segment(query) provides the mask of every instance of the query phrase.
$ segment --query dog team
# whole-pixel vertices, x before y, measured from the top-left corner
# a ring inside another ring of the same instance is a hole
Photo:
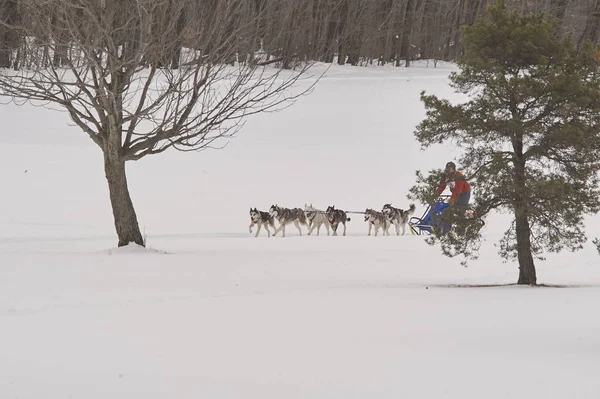
[[[286,225],[294,223],[301,237],[302,233],[300,225],[307,226],[309,236],[316,229],[318,236],[323,225],[327,231],[327,235],[330,236],[330,227],[336,237],[340,223],[343,227],[342,235],[346,236],[346,223],[351,220],[345,211],[329,206],[325,212],[313,207],[312,205],[305,204],[304,210],[297,208],[286,208],[276,205],[272,205],[267,213],[251,207],[249,213],[251,221],[249,228],[250,234],[254,225],[258,225],[255,237],[260,233],[262,226],[266,229],[268,237],[272,236],[269,227],[273,229],[274,236],[281,231],[284,238]],[[383,235],[389,235],[389,228],[393,225],[396,231],[396,235],[404,234],[410,217],[415,212],[415,205],[411,204],[408,210],[396,208],[389,204],[385,204],[381,212],[367,208],[364,213],[364,221],[368,223],[368,233],[369,237],[373,228],[375,237],[381,228]],[[275,219],[279,223],[279,227],[275,227]]]

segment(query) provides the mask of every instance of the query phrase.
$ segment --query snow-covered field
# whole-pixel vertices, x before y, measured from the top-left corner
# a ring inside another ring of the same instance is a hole
[[[456,156],[455,150],[439,146],[422,153],[411,132],[425,114],[418,98],[421,90],[454,97],[446,82],[450,67],[427,68],[421,64],[409,69],[333,67],[310,95],[283,112],[254,116],[224,150],[198,153],[166,153],[128,165],[130,189],[150,250],[117,248],[100,151],[60,113],[31,106],[0,105],[0,174],[3,188],[0,203],[0,398],[445,398],[600,398],[600,258],[591,243],[581,252],[552,255],[538,264],[538,282],[567,288],[492,287],[482,288],[462,286],[513,283],[517,278],[517,264],[500,262],[493,244],[506,226],[507,216],[499,214],[488,222],[488,239],[480,259],[465,269],[416,236],[366,237],[367,227],[360,215],[351,215],[347,237],[298,237],[295,228],[287,228],[288,238],[253,237],[248,231],[250,206],[265,210],[272,204],[301,208],[307,201],[322,209],[330,205],[353,211],[381,207],[386,201],[403,208],[409,205],[406,196],[417,169],[439,168]],[[600,219],[589,218],[589,235],[597,235]]]

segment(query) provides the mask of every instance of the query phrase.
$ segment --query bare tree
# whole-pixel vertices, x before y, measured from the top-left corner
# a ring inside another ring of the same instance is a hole
[[[14,25],[19,21],[20,17],[17,7],[17,0],[0,0],[0,67],[4,67],[8,68],[16,65],[15,59],[17,53],[14,51],[19,48],[20,37],[18,31],[14,30]]]
[[[249,10],[270,9],[271,13],[260,13],[260,36],[265,51],[274,57],[267,62],[280,62],[289,67],[298,59],[318,60],[332,63],[336,54],[338,64],[366,65],[376,59],[381,66],[393,61],[397,66],[408,64],[413,59],[456,60],[461,54],[461,31],[464,26],[469,26],[485,14],[487,8],[496,0],[241,0]],[[596,0],[507,0],[507,7],[526,13],[545,13],[553,16],[561,21],[561,31],[563,35],[571,34],[576,38],[598,41],[597,24]],[[254,12],[248,12],[249,18],[254,18]],[[248,39],[240,42],[248,45]],[[241,53],[247,52],[240,48]]]
[[[36,47],[28,51],[30,69],[15,71],[4,70],[0,74],[0,96],[56,104],[67,110],[72,120],[103,152],[105,170],[119,246],[133,242],[144,245],[127,182],[125,164],[173,148],[184,151],[192,151],[211,148],[238,131],[244,118],[255,113],[275,109],[308,92],[314,83],[303,89],[291,91],[312,65],[304,62],[291,72],[249,63],[228,64],[237,57],[238,36],[252,32],[258,34],[257,14],[250,20],[240,18],[245,2],[238,0],[208,0],[201,2],[186,0],[21,0],[21,6],[30,23],[13,26],[26,36],[39,36],[51,55],[61,52],[61,63],[46,63]],[[39,41],[30,40],[28,46],[40,46]]]
[[[409,67],[411,62],[412,44],[411,39],[413,27],[414,17],[413,18],[414,12],[413,8],[415,4],[414,0],[407,0],[403,15],[402,31],[401,48],[401,54],[405,59],[405,67]],[[397,61],[397,65],[399,65],[399,58]]]
[[[600,0],[595,0],[593,4],[590,4],[589,11],[587,15],[584,30],[578,41],[578,48],[581,49],[585,43],[586,40],[590,40],[596,44],[600,38]]]

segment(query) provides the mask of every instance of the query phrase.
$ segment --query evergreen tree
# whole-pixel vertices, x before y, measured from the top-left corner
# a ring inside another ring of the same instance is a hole
[[[457,105],[433,95],[420,94],[428,114],[414,133],[424,149],[436,143],[451,143],[464,150],[459,162],[463,172],[471,182],[476,199],[473,218],[465,218],[464,214],[446,212],[443,217],[452,227],[451,231],[432,238],[431,243],[439,242],[445,255],[450,256],[462,254],[468,259],[476,258],[486,217],[493,211],[512,214],[513,219],[500,243],[500,254],[504,259],[517,258],[520,270],[518,284],[536,285],[534,257],[542,258],[544,251],[579,250],[585,242],[583,216],[600,211],[600,194],[598,174],[600,167],[600,89],[599,54],[590,41],[578,52],[571,38],[561,39],[558,32],[558,20],[542,15],[522,15],[508,10],[502,0],[489,7],[486,18],[463,30],[464,53],[458,64],[460,71],[450,74],[451,86],[458,92],[468,97],[468,101]],[[426,177],[417,171],[417,185],[411,189],[411,198],[430,202],[441,173],[438,169]]]

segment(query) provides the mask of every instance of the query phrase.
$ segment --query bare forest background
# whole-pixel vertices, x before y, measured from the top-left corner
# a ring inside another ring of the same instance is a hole
[[[234,41],[236,55],[227,62],[249,62],[277,64],[284,68],[293,68],[298,62],[317,61],[336,64],[410,66],[411,61],[419,59],[453,61],[461,54],[461,26],[473,24],[494,0],[206,0],[189,0],[185,6],[170,7],[174,0],[159,0],[164,6],[155,19],[172,24],[176,43],[171,46],[165,67],[179,68],[181,48],[186,47],[186,38],[192,43],[204,30],[203,24],[210,24],[211,11],[221,9],[226,2],[230,18],[225,29],[236,33],[226,38]],[[545,13],[555,16],[561,23],[561,30],[565,35],[570,34],[580,47],[588,38],[597,44],[600,36],[600,0],[506,0],[507,5],[524,13]],[[0,0],[0,68],[28,69],[28,53],[32,48],[27,42],[41,21],[34,20],[26,11],[31,0]],[[70,52],[67,44],[60,52],[48,52],[48,61],[58,68]],[[130,1],[97,0],[106,7],[130,7]],[[60,37],[61,27],[45,20],[57,28],[54,37]],[[42,44],[45,37],[34,37]],[[164,30],[158,29],[156,34],[164,34]]]

